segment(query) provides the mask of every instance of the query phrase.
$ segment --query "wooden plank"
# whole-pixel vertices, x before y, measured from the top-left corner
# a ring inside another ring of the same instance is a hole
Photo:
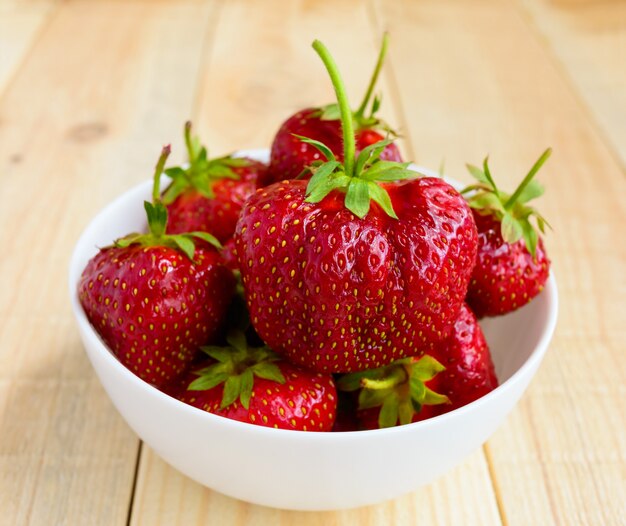
[[[293,526],[359,526],[365,524],[372,526],[407,526],[416,524],[443,525],[488,525],[501,524],[495,504],[486,497],[482,486],[467,483],[473,479],[489,479],[488,470],[484,457],[479,450],[460,466],[434,483],[413,493],[385,503],[357,509],[331,512],[300,512],[280,510],[250,504],[230,498],[196,484],[169,466],[148,448],[144,446],[131,522],[132,526],[183,526],[223,524],[231,526],[243,526],[248,524]]]
[[[488,0],[466,4],[450,1],[376,3],[379,22],[392,31],[396,44],[392,50],[393,70],[416,150],[427,165],[436,166],[444,155],[449,175],[468,181],[463,165],[467,161],[477,163],[490,152],[492,171],[507,189],[521,177],[548,144],[556,151],[540,177],[549,189],[540,206],[555,228],[546,239],[560,289],[560,320],[554,342],[537,379],[515,413],[487,444],[486,451],[504,520],[508,524],[617,524],[624,520],[624,477],[626,460],[623,345],[624,331],[620,305],[626,295],[626,285],[623,275],[626,257],[622,228],[626,221],[626,210],[622,196],[626,190],[624,176],[586,112],[533,31],[511,4]]]
[[[63,3],[0,100],[0,242],[7,257],[0,258],[0,504],[2,524],[126,524],[139,442],[111,405],[85,358],[69,308],[66,280],[70,251],[81,230],[103,204],[139,181],[149,178],[161,145],[175,136],[179,148],[182,124],[191,110],[203,41],[213,13],[213,3],[189,0],[177,2],[116,2],[92,1]]]
[[[300,108],[332,101],[332,89],[319,60],[309,44],[316,38],[323,40],[332,52],[342,70],[353,104],[357,104],[369,76],[382,32],[371,28],[371,13],[365,4],[350,0],[288,4],[275,0],[253,3],[238,0],[226,3],[222,7],[211,53],[207,55],[207,62],[197,104],[197,128],[215,154],[239,148],[267,147],[281,122]],[[132,519],[132,524],[201,524],[209,515],[221,524],[239,523],[323,524],[413,524],[416,516],[428,517],[431,524],[500,524],[496,502],[483,455],[479,453],[433,486],[392,503],[353,512],[321,514],[284,513],[242,503],[203,489],[165,466],[145,447],[141,459],[138,485]],[[405,123],[386,75],[382,79],[381,87],[384,94],[385,118],[393,123]],[[343,35],[350,26],[350,39]],[[411,151],[408,141],[404,151]],[[395,35],[390,46],[396,46]]]
[[[626,2],[593,2],[569,1],[551,2],[544,0],[517,0],[524,15],[541,36],[546,45],[559,63],[564,73],[574,85],[583,103],[588,107],[601,129],[604,136],[626,170]]]
[[[0,5],[0,96],[12,78],[40,33],[43,29],[59,2],[58,0],[30,0],[25,1],[5,0]]]

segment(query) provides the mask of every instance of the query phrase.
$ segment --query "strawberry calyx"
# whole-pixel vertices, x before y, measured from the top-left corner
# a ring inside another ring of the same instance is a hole
[[[529,201],[541,196],[544,192],[543,186],[533,178],[551,154],[551,149],[547,148],[512,194],[505,193],[498,188],[489,170],[487,156],[483,162],[483,170],[467,163],[467,167],[471,175],[479,182],[463,189],[461,194],[469,194],[467,200],[470,207],[476,210],[482,215],[493,215],[501,224],[501,235],[505,242],[512,244],[522,239],[533,258],[536,256],[536,249],[539,237],[539,231],[544,235],[546,226],[550,227],[545,218],[534,208],[527,205]],[[530,220],[535,219],[536,227]]]
[[[199,377],[189,384],[188,389],[194,391],[207,390],[223,384],[223,395],[219,409],[224,409],[238,400],[245,409],[249,409],[254,383],[254,378],[258,377],[284,384],[286,380],[275,362],[281,359],[279,355],[271,350],[267,346],[257,347],[249,346],[244,333],[240,331],[233,331],[228,334],[227,339],[228,346],[205,346],[200,349],[217,362],[193,373]]]
[[[415,178],[418,174],[407,167],[411,164],[380,160],[380,156],[386,146],[394,142],[388,138],[364,148],[357,157],[355,153],[356,149],[353,118],[348,101],[345,86],[334,60],[322,42],[315,40],[313,47],[322,60],[330,76],[337,98],[343,135],[344,159],[343,163],[338,161],[329,147],[319,141],[295,135],[302,141],[318,149],[327,161],[316,161],[307,169],[312,175],[306,190],[306,202],[317,203],[324,199],[331,191],[337,189],[345,192],[345,207],[360,218],[366,217],[373,199],[391,218],[398,219],[386,189],[382,187],[381,183]]]
[[[195,249],[194,238],[203,240],[219,249],[222,248],[217,238],[206,232],[193,232],[171,235],[166,233],[168,216],[167,209],[160,197],[160,179],[167,159],[172,148],[168,145],[163,148],[155,169],[153,180],[152,202],[144,201],[144,208],[147,214],[148,226],[148,233],[132,233],[115,241],[114,246],[124,248],[136,244],[143,246],[164,246],[180,250],[191,260],[194,261]]]
[[[193,189],[209,199],[216,197],[212,186],[214,182],[221,179],[239,180],[240,178],[234,168],[250,166],[250,161],[244,158],[237,158],[230,155],[212,159],[209,158],[207,148],[201,144],[198,136],[191,136],[192,123],[188,120],[185,124],[184,134],[188,157],[188,166],[185,168],[178,166],[167,168],[165,172],[173,181],[165,191],[162,197],[163,202],[168,205],[175,201],[178,196],[189,189]]]
[[[387,52],[389,36],[387,32],[384,32],[382,41],[376,65],[369,82],[366,92],[358,109],[352,112],[352,116],[357,130],[368,129],[379,129],[384,131],[390,135],[395,137],[398,135],[387,123],[376,116],[381,106],[382,96],[377,94],[372,97]],[[341,117],[341,112],[338,103],[332,103],[319,108],[319,115],[322,120],[339,120]],[[369,112],[366,116],[366,114],[369,106]]]
[[[438,405],[450,402],[447,396],[437,393],[429,388],[424,384],[446,369],[443,365],[430,355],[425,355],[420,358],[405,358],[379,368],[344,375],[337,380],[336,385],[339,390],[350,392],[359,391],[358,400],[358,410],[380,407],[378,422],[380,428],[395,427],[398,422],[402,425],[411,423],[415,414],[419,413],[424,405]]]

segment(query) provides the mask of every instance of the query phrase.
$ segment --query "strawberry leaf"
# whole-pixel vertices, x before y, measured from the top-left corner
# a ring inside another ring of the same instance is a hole
[[[410,382],[410,389],[411,399],[417,403],[422,404],[424,399],[425,393],[426,388],[423,382],[419,379],[415,377],[411,377]]]
[[[433,391],[426,386],[424,398],[422,404],[425,405],[438,405],[446,403],[450,403],[449,398],[445,395],[440,394]]]
[[[381,154],[385,148],[394,141],[386,139],[370,145],[363,149],[359,154],[357,158],[354,173],[358,176],[363,170],[365,166],[370,165],[374,162],[379,159]]]
[[[430,355],[423,355],[418,361],[414,363],[411,372],[411,377],[424,382],[431,380],[439,373],[445,370],[445,367],[438,361]]]
[[[306,202],[315,203],[322,201],[332,190],[339,188],[346,188],[350,183],[353,180],[342,172],[336,172],[323,179],[319,180],[315,188],[313,188],[311,192],[305,200]],[[308,186],[307,191],[308,193]]]
[[[545,192],[544,188],[538,181],[532,180],[525,187],[520,193],[517,199],[517,203],[525,203],[536,198],[540,197]]]
[[[399,401],[398,410],[398,418],[400,425],[406,425],[411,423],[415,413],[411,400],[405,400],[400,402]]]
[[[228,363],[232,362],[233,356],[233,349],[229,347],[211,346],[202,346],[201,349],[203,352],[215,360],[221,363]]]
[[[245,335],[242,331],[232,331],[228,333],[226,338],[227,342],[235,349],[239,351],[246,352],[248,347]]]
[[[378,418],[379,427],[382,428],[394,427],[398,421],[399,413],[399,401],[397,396],[391,395],[384,400]]]
[[[201,376],[189,384],[187,388],[188,390],[195,391],[209,390],[221,384],[226,381],[229,376],[229,373],[219,373],[213,375],[209,374],[205,374]]]
[[[381,206],[382,209],[391,217],[395,219],[399,219],[395,212],[390,198],[388,192],[383,188],[374,182],[367,183],[369,196],[372,199]]]
[[[247,410],[249,409],[249,405],[252,394],[254,380],[253,373],[251,369],[247,369],[241,374],[240,389],[240,394],[239,398],[241,403],[243,407]]]
[[[222,249],[223,247],[222,245],[216,237],[206,232],[199,231],[195,231],[183,235],[187,236],[194,237],[201,239],[206,242],[218,249]]]
[[[220,409],[223,409],[229,406],[239,398],[241,391],[241,376],[240,375],[236,376],[229,376],[226,380],[224,384],[223,396],[220,405]]]
[[[253,370],[254,375],[264,379],[271,380],[281,384],[285,384],[286,380],[279,367],[272,363],[268,362],[264,362],[255,365],[251,367],[252,372]]]
[[[333,103],[320,108],[321,112],[320,119],[323,120],[339,120],[341,116],[340,111],[339,105],[337,103]]]
[[[193,261],[195,253],[195,246],[192,240],[185,235],[172,235],[167,237],[176,244],[178,248],[183,251],[188,258]]]
[[[323,154],[328,161],[335,161],[336,159],[332,151],[326,145],[319,141],[302,136],[296,134],[292,134],[297,138],[301,140],[301,141],[314,147]]]
[[[513,217],[509,212],[505,212],[502,218],[501,223],[501,234],[504,241],[510,244],[516,243],[523,235],[523,231],[519,221]]]
[[[365,181],[356,178],[352,178],[347,189],[345,201],[345,206],[358,217],[362,219],[368,213],[370,206],[369,184]]]

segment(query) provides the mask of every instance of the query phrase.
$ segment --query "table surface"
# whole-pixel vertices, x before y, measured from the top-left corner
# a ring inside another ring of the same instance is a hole
[[[404,524],[523,525],[626,524],[625,298],[626,242],[626,1],[545,0],[299,1],[114,0],[4,0],[0,6],[0,286],[0,524],[189,525],[193,524],[370,525]],[[332,89],[310,44],[317,37],[329,46],[341,67],[353,100],[359,98],[372,68],[383,29],[391,31],[390,55],[381,81],[385,118],[401,130],[404,156],[437,169],[443,161],[447,174],[468,182],[464,162],[478,163],[489,153],[492,170],[509,189],[548,145],[555,151],[540,175],[548,190],[540,205],[553,227],[546,240],[559,284],[561,307],[556,335],[541,369],[520,404],[488,442],[461,465],[431,485],[391,502],[356,510],[328,513],[286,512],[245,504],[201,487],[169,467],[129,429],[108,400],[85,356],[70,311],[66,279],[70,250],[86,224],[108,201],[149,176],[162,143],[173,143],[173,160],[183,160],[182,125],[190,116],[214,155],[238,148],[267,147],[280,122],[297,109],[331,101]]]

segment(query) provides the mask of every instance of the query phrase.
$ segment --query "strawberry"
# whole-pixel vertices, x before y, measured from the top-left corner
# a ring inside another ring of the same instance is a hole
[[[363,150],[356,159],[351,115],[343,86],[335,65],[322,44],[316,41],[314,46],[329,70],[340,103],[344,136],[344,164],[339,163],[327,146],[313,140],[304,139],[319,149],[328,161],[314,164],[311,181],[289,180],[261,189],[246,202],[235,233],[236,250],[252,323],[261,338],[275,351],[284,354],[293,362],[321,372],[349,372],[383,366],[403,357],[419,355],[444,339],[452,328],[464,299],[476,252],[476,231],[471,211],[460,194],[440,178],[419,178],[403,164],[380,160],[380,154],[389,141],[382,141]]]
[[[433,356],[425,355],[420,358],[411,357],[399,360],[383,367],[344,375],[337,380],[337,387],[341,391],[358,393],[358,402],[356,414],[360,429],[376,429],[408,424],[434,416],[438,407],[449,402],[447,397],[436,392],[430,388],[431,383],[440,375],[444,368]]]
[[[166,146],[158,162],[154,180],[153,203],[144,202],[148,217],[149,234],[131,234],[100,250],[88,263],[82,274],[78,287],[79,298],[89,320],[106,344],[122,363],[142,379],[158,387],[165,384],[182,371],[193,358],[198,346],[214,340],[222,323],[234,286],[234,276],[224,265],[219,254],[210,244],[220,245],[214,238],[206,233],[196,232],[184,235],[166,235],[167,211],[159,199],[159,178],[170,150]],[[202,240],[207,246],[195,248],[193,238]]]
[[[295,366],[286,361],[267,347],[250,347],[242,332],[228,334],[229,347],[201,347],[209,359],[185,375],[170,393],[183,402],[209,412],[236,420],[269,427],[305,431],[330,431],[334,424],[337,408],[337,394],[332,375],[311,372]]]
[[[338,159],[342,161],[342,131],[338,104],[331,104],[321,108],[308,108],[300,111],[290,117],[282,124],[273,141],[271,149],[269,170],[260,178],[259,186],[264,186],[286,179],[298,178],[305,168],[321,158],[318,150],[310,144],[301,142],[300,137],[306,137],[325,143]],[[386,54],[388,38],[385,33],[376,66],[363,101],[357,110],[352,113],[356,128],[356,149],[357,153],[371,145],[382,141],[385,137],[379,132],[395,134],[385,123],[376,117],[380,104],[380,97],[374,97],[369,115],[365,115]],[[381,153],[381,159],[385,160],[401,162],[402,158],[398,149],[394,143],[388,143]]]
[[[167,207],[169,216],[168,230],[174,234],[197,231],[211,232],[222,244],[231,238],[243,203],[256,189],[257,180],[266,170],[266,165],[251,159],[226,156],[209,160],[206,148],[201,146],[197,137],[191,137],[191,122],[185,124],[185,138],[189,159],[189,167],[171,167],[164,171],[173,180],[165,191],[162,198]]]
[[[448,397],[450,403],[438,406],[434,408],[436,414],[441,414],[463,406],[485,395],[497,387],[498,383],[491,357],[490,351],[481,328],[476,317],[469,307],[464,305],[454,326],[454,330],[444,344],[433,353],[446,369],[437,375],[429,386]]]
[[[478,254],[468,291],[467,302],[478,317],[495,316],[511,312],[528,303],[541,292],[549,275],[550,263],[537,229],[544,233],[547,222],[534,208],[529,207],[526,203],[542,194],[544,189],[533,178],[552,152],[549,148],[541,156],[511,196],[498,189],[489,170],[487,158],[483,164],[483,170],[468,164],[468,169],[479,182],[464,189],[463,193],[471,192],[468,201],[473,210],[478,232]],[[537,228],[530,221],[534,217],[536,221]]]
[[[359,429],[374,429],[421,421],[454,410],[478,399],[498,387],[498,382],[487,343],[476,317],[467,305],[463,305],[450,336],[432,352],[432,356],[426,355],[420,359],[412,358],[400,360],[382,368],[344,375],[336,382],[340,392],[358,393],[358,404],[355,412]]]

